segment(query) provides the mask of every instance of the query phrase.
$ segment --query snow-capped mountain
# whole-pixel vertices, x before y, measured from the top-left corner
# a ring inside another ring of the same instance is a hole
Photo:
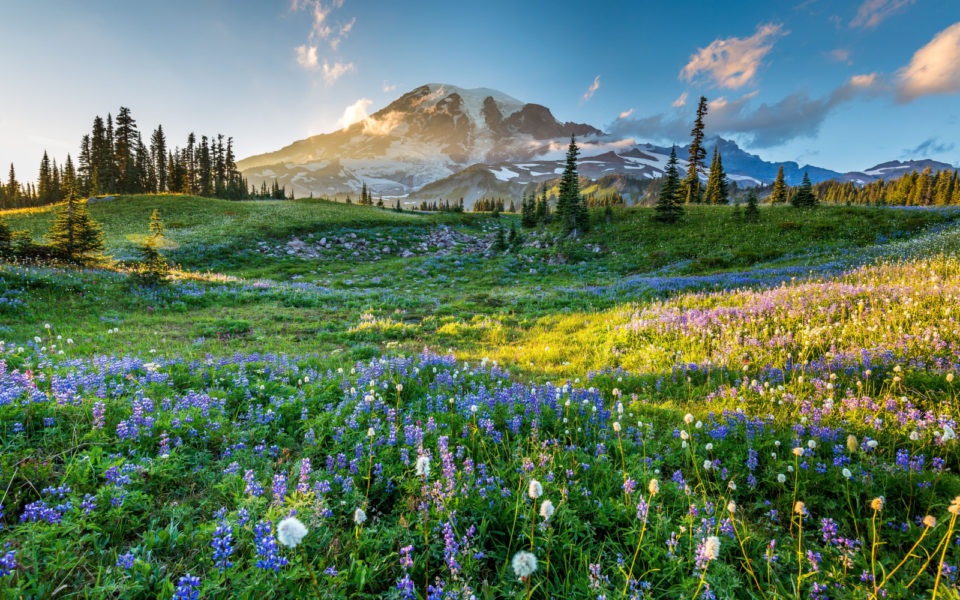
[[[585,124],[558,122],[546,107],[521,102],[501,92],[483,88],[469,90],[446,84],[429,84],[414,89],[366,119],[335,132],[314,136],[273,152],[244,159],[237,164],[253,184],[276,179],[300,195],[324,195],[342,192],[357,192],[365,182],[376,194],[403,195],[433,181],[453,174],[473,164],[533,159],[546,153],[572,134],[584,138],[603,135],[600,130]]]
[[[405,196],[408,202],[463,199],[468,207],[481,197],[519,198],[524,192],[561,174],[569,136],[576,135],[580,149],[579,174],[594,181],[604,178],[633,202],[648,182],[663,175],[671,148],[610,136],[587,124],[558,121],[547,107],[525,103],[499,91],[485,88],[467,89],[436,83],[417,87],[365,119],[340,130],[300,140],[277,151],[246,158],[237,164],[253,185],[276,180],[299,197],[358,193],[365,182],[374,195]],[[716,137],[706,140],[708,155],[718,146],[729,179],[741,187],[771,183],[782,165],[787,184],[798,185],[806,171],[813,182],[835,179],[862,183],[892,178],[914,170],[954,168],[949,164],[928,160],[886,162],[862,171],[844,173],[794,162],[774,163],[740,149],[735,142]],[[677,148],[682,173],[688,151],[687,146]]]

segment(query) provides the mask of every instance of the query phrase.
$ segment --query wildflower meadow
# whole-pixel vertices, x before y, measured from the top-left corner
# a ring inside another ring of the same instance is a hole
[[[422,599],[549,598],[708,598],[807,599],[956,598],[960,563],[960,454],[957,440],[960,385],[960,231],[949,216],[933,216],[917,230],[852,242],[839,228],[822,249],[797,248],[721,271],[680,257],[636,280],[620,273],[630,255],[548,263],[562,249],[532,237],[518,254],[485,259],[456,252],[351,262],[342,255],[279,259],[250,254],[221,262],[221,271],[178,270],[164,287],[133,283],[121,268],[10,264],[0,267],[0,486],[0,598],[385,598]],[[363,237],[419,240],[408,227],[454,227],[464,236],[492,236],[491,220],[380,214],[377,221],[352,225]],[[602,230],[576,244],[633,243]],[[194,262],[205,256],[186,237],[175,252]],[[857,209],[875,219],[910,218],[892,209]],[[764,219],[798,219],[789,209],[763,208]],[[849,219],[843,208],[826,209],[810,219]]]

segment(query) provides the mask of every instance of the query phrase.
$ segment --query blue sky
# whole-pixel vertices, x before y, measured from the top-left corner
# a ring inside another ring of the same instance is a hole
[[[712,102],[706,126],[770,160],[792,160],[840,170],[862,169],[881,161],[922,155],[958,165],[960,159],[960,43],[960,3],[955,0],[822,0],[710,2],[499,2],[382,2],[378,0],[170,0],[165,2],[4,0],[0,53],[4,58],[4,91],[0,96],[0,164],[15,163],[21,176],[34,177],[43,149],[59,160],[75,150],[94,117],[128,105],[145,133],[162,122],[171,142],[181,144],[188,131],[232,134],[240,157],[272,150],[377,110],[401,94],[428,81],[498,89],[521,100],[549,106],[559,119],[582,122],[637,139],[686,142],[697,97],[705,94]]]

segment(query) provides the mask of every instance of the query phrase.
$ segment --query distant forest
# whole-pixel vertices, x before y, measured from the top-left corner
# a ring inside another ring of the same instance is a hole
[[[236,167],[232,138],[222,135],[198,137],[191,131],[184,147],[168,148],[166,137],[161,124],[150,136],[149,146],[145,143],[129,108],[121,107],[115,119],[109,113],[105,120],[99,116],[94,117],[91,132],[82,137],[76,165],[69,153],[63,165],[59,165],[44,152],[37,182],[22,183],[17,180],[14,165],[10,165],[6,183],[0,179],[0,208],[18,208],[47,205],[63,201],[72,192],[82,197],[117,194],[179,193],[228,199],[263,198],[285,199],[286,191],[275,182],[270,188],[264,182],[259,190],[250,187]]]
[[[814,185],[814,190],[820,202],[836,204],[908,206],[937,206],[960,205],[960,177],[955,170],[947,169],[934,172],[929,167],[919,173],[915,171],[887,181],[882,179],[865,185],[859,185],[853,182],[825,181]]]

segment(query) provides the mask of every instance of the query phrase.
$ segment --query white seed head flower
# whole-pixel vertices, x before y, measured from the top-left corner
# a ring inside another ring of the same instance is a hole
[[[354,514],[353,519],[356,524],[359,525],[363,524],[366,520],[367,516],[365,512],[362,508],[356,508]]]
[[[367,431],[367,436],[372,438],[375,434],[374,428],[373,427],[369,427]]]
[[[926,515],[923,520],[924,527],[932,528],[936,527],[937,521],[936,517],[930,515]]]
[[[708,451],[708,452],[713,450],[713,444],[711,443],[707,443],[705,446],[705,450]]]
[[[651,496],[653,496],[659,493],[659,484],[658,480],[654,478],[649,481],[648,490]]]
[[[851,479],[852,477],[852,472],[847,468],[843,468],[842,473],[843,477],[847,479]]]
[[[918,441],[920,437],[919,433],[915,430],[913,430],[909,435],[909,439],[912,441]]]
[[[948,512],[952,514],[956,515],[960,514],[960,496],[956,496],[948,508]]]
[[[703,426],[703,422],[698,420],[695,425],[696,430],[697,429],[701,429]]]
[[[730,491],[735,491],[737,488],[736,482],[732,479],[728,481],[728,486],[727,486]]]
[[[540,482],[535,479],[532,479],[529,484],[528,489],[528,496],[533,499],[539,498],[543,493],[543,488]]]
[[[956,434],[954,429],[948,425],[945,424],[943,427],[943,433],[941,437],[941,441],[945,442],[956,439]]]
[[[551,500],[544,500],[540,508],[540,516],[546,520],[549,520],[555,512],[555,508]]]
[[[683,421],[687,424],[693,423],[694,417],[691,413],[687,413],[684,417]]]
[[[797,501],[794,506],[794,511],[796,514],[803,515],[806,513],[806,509],[805,504],[801,501]]]
[[[703,554],[705,558],[710,561],[716,560],[719,556],[720,544],[720,539],[716,536],[710,536],[705,541],[703,547]]]
[[[289,548],[295,548],[309,532],[306,527],[301,521],[294,517],[289,517],[279,522],[277,529],[277,539],[283,545]]]
[[[618,421],[614,421],[612,425],[614,432],[618,433],[618,435],[621,431],[621,425]]]
[[[848,451],[852,453],[856,452],[859,447],[859,443],[856,437],[852,434],[847,436],[846,444]]]
[[[817,444],[815,440],[811,439],[807,441],[807,444],[808,448],[812,450],[816,448]]]
[[[794,447],[792,451],[793,455],[797,457],[800,457],[804,455],[804,448],[802,447]]]
[[[881,495],[872,500],[870,505],[872,510],[879,511],[883,509],[884,503],[884,499]]]
[[[947,383],[952,383],[954,378],[954,374],[953,373],[949,373],[946,375],[946,379]]]
[[[703,466],[704,470],[709,471],[712,467],[713,466],[712,461],[708,460],[704,460]]]
[[[870,440],[867,442],[867,446],[872,449],[876,448],[878,446],[879,442],[876,440]]]
[[[524,551],[520,551],[512,558],[512,567],[518,578],[525,579],[534,573],[537,569],[537,558],[532,553]]]
[[[689,435],[687,431],[686,430],[682,430],[680,433],[680,435],[681,439],[685,441],[689,439]]]
[[[415,467],[417,475],[423,477],[428,477],[430,473],[430,458],[426,456],[421,456],[417,459]]]
[[[782,484],[786,482],[786,476],[782,473],[777,475],[777,481]]]

